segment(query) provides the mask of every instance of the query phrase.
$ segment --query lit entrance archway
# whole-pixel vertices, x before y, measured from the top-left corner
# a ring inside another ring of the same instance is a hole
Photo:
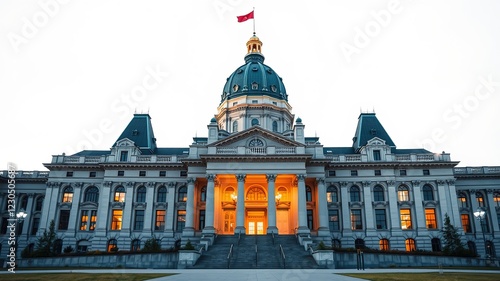
[[[263,187],[259,186],[251,186],[248,190],[245,197],[245,207],[246,234],[251,235],[262,235],[266,234],[267,226],[267,195]]]

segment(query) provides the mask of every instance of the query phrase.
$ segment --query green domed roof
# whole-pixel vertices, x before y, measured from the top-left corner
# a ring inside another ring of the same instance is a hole
[[[264,95],[283,100],[288,101],[288,96],[281,77],[270,67],[264,64],[264,56],[259,52],[249,52],[245,57],[245,64],[239,67],[228,77],[221,96],[221,104],[226,100],[243,95],[260,96]]]

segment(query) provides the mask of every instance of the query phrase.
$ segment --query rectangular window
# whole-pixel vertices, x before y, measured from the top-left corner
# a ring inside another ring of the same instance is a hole
[[[121,151],[120,154],[120,161],[122,162],[126,162],[128,159],[128,151]]]
[[[146,171],[139,171],[139,176],[144,177],[146,176]]]
[[[363,229],[363,226],[361,213],[361,209],[352,209],[351,212],[351,229],[354,230],[359,230]]]
[[[373,157],[374,161],[380,161],[381,159],[381,154],[380,150],[373,150]]]
[[[252,100],[252,104],[257,104],[258,102],[258,100]]]
[[[313,224],[313,210],[308,209],[307,212],[307,224],[309,229],[312,230],[313,230],[314,225]]]
[[[461,220],[463,229],[465,233],[471,233],[472,231],[470,223],[469,216],[468,214],[461,214]]]
[[[423,170],[423,175],[426,176],[430,175],[430,170],[426,169]]]
[[[409,201],[409,191],[407,190],[399,190],[398,193],[398,201]]]
[[[334,171],[331,170],[329,171],[328,172],[328,176],[331,177],[335,177],[336,175],[336,171],[332,170]]]
[[[82,210],[81,212],[80,229],[81,231],[85,231],[87,227],[88,219],[88,210]]]
[[[429,229],[437,229],[437,226],[435,209],[431,208],[426,208],[425,211],[426,223],[426,227]]]
[[[68,228],[69,220],[70,210],[61,210],[60,213],[58,229],[61,230],[67,230]]]
[[[401,208],[400,213],[401,226],[403,230],[412,229],[411,210],[409,209],[402,209]]]
[[[135,213],[134,226],[134,230],[143,230],[144,224],[144,210],[136,210]]]
[[[400,170],[400,176],[406,176],[407,174],[406,170]]]
[[[111,230],[121,230],[122,224],[122,220],[123,210],[119,209],[113,209],[112,211]]]
[[[66,174],[66,177],[73,177],[73,172],[72,171],[68,171]]]
[[[383,229],[387,229],[386,216],[386,210],[384,209],[376,209],[375,211],[376,225],[376,229],[383,230]]]
[[[381,176],[381,170],[374,170],[374,175],[377,176]]]
[[[162,231],[164,230],[165,224],[165,215],[166,211],[164,210],[157,210],[156,213],[155,226],[155,230]]]
[[[205,226],[205,210],[200,210],[199,213],[199,230],[203,230],[203,229]]]
[[[358,176],[358,171],[356,170],[351,170],[351,176]]]
[[[72,201],[73,196],[73,192],[64,192],[63,194],[63,198],[62,202],[65,203],[71,203]]]
[[[96,226],[97,214],[97,210],[91,210],[90,223],[89,227],[89,231],[94,231]]]
[[[89,177],[96,177],[96,172],[90,172],[89,175]]]
[[[183,177],[187,177],[187,171],[180,171],[180,176]]]
[[[186,216],[186,211],[184,210],[178,210],[177,213],[177,221],[176,230],[181,233],[185,226]]]
[[[159,176],[161,177],[165,177],[166,175],[166,171],[159,171]]]
[[[124,176],[124,171],[118,171],[117,175],[120,176]]]
[[[40,218],[34,218],[32,224],[31,235],[36,235],[37,232],[39,227],[40,222]]]
[[[330,231],[338,231],[340,230],[339,211],[340,210],[335,209],[333,210],[328,210],[329,222],[329,227]]]

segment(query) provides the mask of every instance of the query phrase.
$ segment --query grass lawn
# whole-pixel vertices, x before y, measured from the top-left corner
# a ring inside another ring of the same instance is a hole
[[[451,273],[445,272],[441,274],[436,272],[432,273],[384,273],[370,274],[366,273],[346,274],[340,274],[343,275],[358,278],[374,281],[419,281],[423,280],[442,281],[468,281],[472,280],[477,281],[498,281],[500,278],[499,274],[485,273],[459,273],[455,272]]]
[[[75,273],[40,273],[32,274],[26,273],[28,274],[2,274],[0,279],[7,278],[6,280],[13,281],[21,280],[26,281],[49,281],[60,280],[83,281],[97,281],[95,280],[104,281],[118,280],[123,281],[140,281],[172,275],[176,274],[141,274],[143,273],[135,274],[129,273],[125,274],[119,273]]]

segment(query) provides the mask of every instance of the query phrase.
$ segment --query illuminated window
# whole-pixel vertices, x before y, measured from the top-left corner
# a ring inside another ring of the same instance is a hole
[[[158,188],[157,195],[157,202],[166,202],[167,191],[166,187],[162,186]]]
[[[143,186],[142,186],[137,189],[136,201],[139,202],[145,202],[146,200],[146,188]]]
[[[461,192],[458,197],[460,206],[461,207],[465,208],[468,207],[468,203],[466,194],[462,192]]]
[[[431,208],[426,208],[425,211],[426,225],[428,229],[437,229],[437,226],[435,209]]]
[[[177,215],[177,226],[176,228],[178,232],[180,232],[184,229],[185,225],[186,217],[186,211],[184,210],[178,210]]]
[[[412,226],[411,213],[410,209],[401,209],[400,212],[401,226],[403,230],[412,229]]]
[[[164,210],[156,210],[155,228],[155,230],[163,231],[165,226],[165,215],[166,211]]]
[[[495,204],[498,208],[500,205],[500,192],[495,192],[493,195],[493,199],[495,203]]]
[[[80,229],[81,231],[85,231],[87,227],[88,219],[88,210],[82,210],[81,212]]]
[[[280,201],[289,201],[288,197],[288,193],[287,188],[283,187],[279,187],[278,190],[278,192],[281,196]]]
[[[354,186],[350,188],[350,201],[353,202],[360,202],[361,200],[361,196],[359,187],[355,186]]]
[[[374,197],[374,201],[385,201],[384,190],[382,186],[378,185],[374,187],[373,192]]]
[[[351,229],[354,230],[359,230],[363,229],[363,226],[361,214],[361,209],[354,209],[352,210],[351,211]]]
[[[247,194],[246,200],[257,201],[265,201],[266,199],[266,195],[262,188],[256,187],[254,187],[249,190]]]
[[[114,198],[114,202],[124,202],[125,200],[125,190],[123,186],[120,186],[115,189]]]
[[[122,224],[122,218],[123,212],[122,210],[114,209],[113,208],[112,213],[111,230],[121,230]]]
[[[415,240],[411,238],[409,238],[405,240],[405,243],[406,251],[416,251],[416,247]]]
[[[398,189],[398,201],[409,201],[409,192],[408,188],[404,186],[400,186]]]
[[[477,202],[479,207],[485,207],[485,204],[483,194],[479,192],[477,192],[476,195]]]
[[[461,220],[463,229],[465,233],[471,233],[472,231],[470,223],[470,218],[468,214],[461,214]]]
[[[423,190],[423,197],[424,201],[432,201],[434,200],[434,196],[432,187],[429,185],[424,185]]]
[[[73,188],[69,186],[64,189],[63,194],[62,202],[67,203],[71,203],[73,198]]]
[[[234,188],[232,187],[227,187],[224,192],[224,201],[232,202],[231,201],[233,200],[232,196],[236,195],[235,192]]]
[[[333,186],[329,186],[327,189],[327,202],[331,203],[334,202],[338,202],[338,197],[337,188]]]
[[[94,231],[96,226],[97,214],[97,210],[91,210],[90,214],[90,218],[89,231]]]
[[[108,252],[117,251],[118,249],[117,244],[117,240],[115,239],[111,239],[108,241],[107,250]]]
[[[389,251],[390,247],[389,246],[389,240],[385,238],[379,240],[379,247],[381,251]]]
[[[187,200],[187,187],[183,186],[184,187],[180,187],[178,193],[178,202],[186,202]]]

